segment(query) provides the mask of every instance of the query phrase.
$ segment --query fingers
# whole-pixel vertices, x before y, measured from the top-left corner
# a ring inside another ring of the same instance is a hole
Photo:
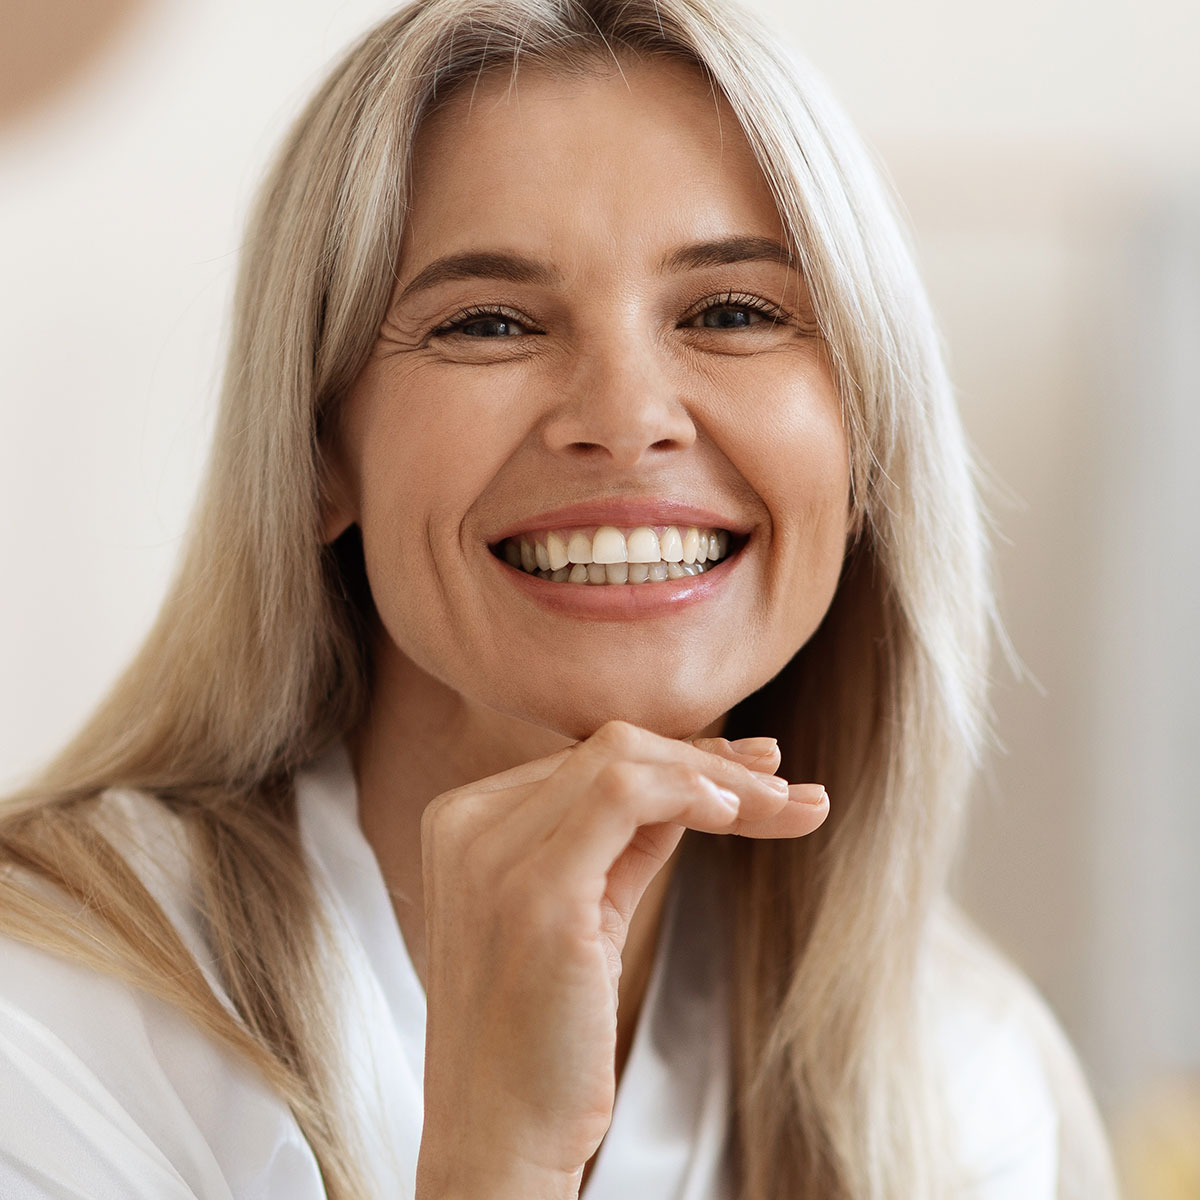
[[[741,817],[746,818],[768,815],[777,810],[779,798],[788,796],[788,783],[772,774],[773,770],[759,771],[733,758],[704,749],[703,745],[715,742],[730,746],[724,739],[706,739],[699,745],[668,738],[625,722],[615,721],[606,724],[585,742],[580,743],[562,768],[563,775],[579,773],[592,777],[610,761],[677,763],[691,768],[721,787],[733,791],[741,797]]]
[[[604,764],[589,783],[587,802],[568,808],[537,852],[544,861],[546,876],[563,874],[593,884],[597,899],[603,894],[608,872],[615,860],[623,853],[641,826],[668,823],[709,832],[727,831],[736,822],[740,798],[688,766],[678,763],[644,763],[619,760]]]
[[[602,895],[607,873],[642,826],[669,823],[711,833],[736,833],[759,837],[797,837],[811,832],[821,824],[828,812],[827,800],[820,785],[799,785],[794,789],[757,791],[759,784],[738,779],[740,790],[728,789],[691,765],[678,762],[634,762],[619,760],[603,765],[589,784],[587,802],[569,808],[538,850],[548,875],[563,872],[585,881]],[[742,815],[748,806],[754,810],[750,816]]]
[[[724,832],[752,838],[796,838],[812,833],[825,821],[829,813],[829,798],[823,787],[817,784],[790,785],[787,803],[775,813],[753,818],[739,818],[733,827]]]
[[[789,784],[788,797],[792,803],[772,815],[755,820],[748,819],[739,814],[739,820],[726,832],[754,838],[788,838],[802,836],[815,830],[828,816],[829,800],[824,787],[818,784]],[[756,772],[772,773],[778,769],[781,757],[777,740],[769,737],[756,737],[730,742],[723,738],[695,739],[693,744],[710,753],[733,756]]]
[[[775,738],[751,738],[732,743],[722,738],[678,741],[623,722],[611,722],[585,741],[445,794],[431,804],[425,814],[473,839],[493,828],[504,833],[495,853],[516,863],[533,849],[553,845],[570,854],[570,847],[590,838],[589,814],[610,809],[609,816],[596,818],[605,831],[626,830],[625,840],[607,860],[608,867],[641,825],[668,821],[703,831],[759,838],[794,838],[814,831],[828,815],[828,800],[820,784],[790,784],[772,774],[781,758]],[[452,812],[444,815],[430,810],[448,805]],[[606,841],[597,853],[601,859],[611,848]],[[639,774],[638,766],[660,769]],[[719,794],[729,792],[737,803]]]
[[[743,738],[732,742],[722,737],[717,738],[692,739],[693,745],[707,752],[734,758],[752,769],[772,773],[777,770],[781,757],[777,739],[770,737]]]
[[[781,761],[777,739],[770,737],[742,738],[735,743],[723,738],[693,739],[691,744],[706,752],[729,757],[760,773],[773,774]],[[497,792],[508,788],[538,781],[547,777],[560,767],[574,751],[585,743],[577,742],[548,756],[532,760],[469,785],[471,791],[478,793]]]

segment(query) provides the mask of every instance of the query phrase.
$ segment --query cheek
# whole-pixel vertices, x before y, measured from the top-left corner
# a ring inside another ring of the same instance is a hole
[[[761,378],[753,400],[753,411],[740,426],[737,465],[765,506],[770,519],[764,559],[765,587],[762,596],[762,629],[772,629],[786,641],[789,655],[815,631],[833,599],[844,559],[849,509],[849,474],[848,447],[836,385],[824,358],[815,354],[786,372]]]
[[[464,589],[458,548],[465,512],[486,487],[496,461],[489,448],[499,446],[496,433],[477,418],[482,409],[475,406],[472,420],[469,389],[431,386],[421,371],[378,373],[355,399],[360,403],[356,433],[359,519],[370,591],[390,643],[432,675],[441,678],[439,665],[460,635],[467,615],[460,611]]]
[[[738,438],[736,462],[770,511],[773,537],[788,536],[804,529],[826,541],[831,528],[839,550],[845,535],[849,500],[849,469],[848,446],[837,388],[822,351],[813,348],[791,358],[786,369],[762,370],[750,389],[743,389],[744,420],[730,424]]]
[[[429,555],[427,540],[431,531],[436,531],[438,545],[446,545],[448,522],[456,529],[469,505],[483,492],[508,453],[512,430],[505,428],[500,419],[505,410],[492,389],[484,390],[483,374],[465,370],[448,372],[416,369],[379,372],[362,398],[364,417],[360,426],[360,500],[364,538],[370,544],[381,530],[399,547],[416,555]]]

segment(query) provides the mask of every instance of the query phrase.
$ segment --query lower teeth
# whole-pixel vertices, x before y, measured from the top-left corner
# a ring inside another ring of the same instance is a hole
[[[546,581],[602,585],[614,585],[662,582],[701,574],[717,564],[710,562],[693,564],[660,562],[652,564],[576,564],[553,571],[539,569],[528,573]]]

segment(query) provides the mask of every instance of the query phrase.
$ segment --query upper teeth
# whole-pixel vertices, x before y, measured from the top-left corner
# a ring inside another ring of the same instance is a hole
[[[528,572],[539,570],[557,571],[572,564],[660,563],[702,563],[722,558],[728,550],[729,534],[723,530],[671,526],[619,528],[611,525],[584,529],[529,532],[503,542],[503,553],[509,563]]]

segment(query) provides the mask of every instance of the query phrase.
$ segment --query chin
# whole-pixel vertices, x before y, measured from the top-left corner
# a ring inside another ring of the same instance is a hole
[[[639,726],[665,737],[680,740],[695,738],[719,721],[740,696],[722,697],[709,685],[702,694],[673,694],[660,687],[635,687],[614,688],[609,694],[594,693],[586,696],[580,688],[545,699],[528,709],[526,718],[574,740],[586,740],[609,721],[620,720]]]

